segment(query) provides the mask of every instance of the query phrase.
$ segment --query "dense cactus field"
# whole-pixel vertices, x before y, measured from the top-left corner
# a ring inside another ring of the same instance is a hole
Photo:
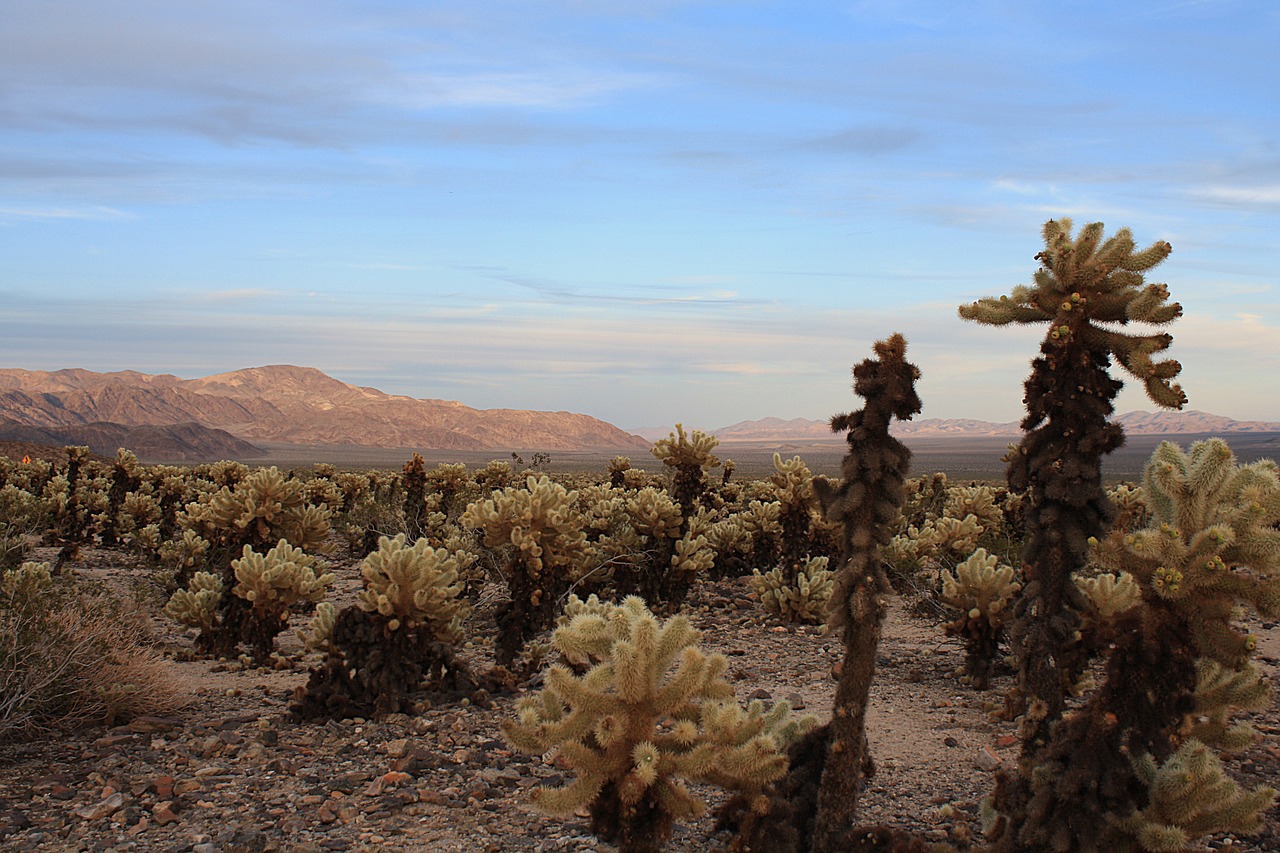
[[[1139,482],[1106,484],[1101,460],[1125,438],[1108,416],[1121,383],[1109,374],[1112,358],[1162,406],[1181,406],[1177,362],[1155,360],[1172,339],[1129,331],[1128,321],[1164,326],[1181,310],[1144,277],[1169,251],[1051,222],[1034,285],[960,309],[962,316],[988,324],[1045,323],[1049,329],[1027,385],[1028,416],[1004,481],[978,482],[910,471],[911,453],[889,427],[921,411],[904,336],[887,337],[853,371],[862,408],[831,420],[848,442],[839,477],[815,476],[802,457],[775,455],[768,476],[744,479],[711,436],[681,426],[653,446],[651,471],[619,456],[598,472],[554,472],[546,459],[429,465],[416,453],[397,470],[282,469],[226,461],[184,468],[91,457],[84,448],[0,462],[0,756],[0,840],[14,849],[339,850],[394,845],[404,849],[834,851],[838,850],[1179,851],[1199,845],[1264,850],[1280,843],[1272,787],[1280,754],[1272,689],[1280,640],[1280,476],[1270,460],[1241,463],[1221,439],[1157,446]]]

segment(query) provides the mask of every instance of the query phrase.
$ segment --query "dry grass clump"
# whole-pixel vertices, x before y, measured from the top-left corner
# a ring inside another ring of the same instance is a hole
[[[70,730],[91,723],[112,724],[139,716],[164,716],[186,706],[190,699],[174,677],[171,666],[151,644],[148,628],[135,609],[103,589],[50,577],[45,565],[30,563],[5,573],[0,591],[0,742]]]

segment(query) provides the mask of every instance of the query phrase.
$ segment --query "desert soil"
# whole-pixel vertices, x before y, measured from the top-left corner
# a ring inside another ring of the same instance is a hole
[[[193,701],[184,711],[167,718],[143,718],[42,741],[0,746],[0,849],[16,851],[354,851],[384,849],[415,851],[589,851],[614,849],[594,839],[583,816],[560,819],[539,815],[528,804],[533,787],[566,783],[567,771],[542,757],[514,752],[503,740],[498,723],[511,717],[516,695],[494,695],[490,708],[438,701],[413,716],[310,724],[291,722],[287,707],[317,656],[280,671],[189,658],[192,636],[163,616],[155,606],[154,629]],[[886,623],[869,720],[869,737],[878,769],[859,806],[863,820],[916,829],[929,839],[981,838],[978,811],[1000,762],[1014,761],[1016,724],[991,717],[1011,682],[1006,672],[982,693],[966,687],[953,677],[964,656],[960,643],[945,638],[934,620],[912,614],[908,601],[897,599]],[[725,654],[739,700],[790,701],[800,713],[827,717],[841,644],[815,627],[787,625],[764,613],[743,579],[700,584],[683,609],[703,632],[703,648]],[[1280,713],[1275,706],[1250,716],[1265,739],[1232,762],[1236,778],[1248,785],[1280,782]],[[710,807],[706,817],[679,825],[667,849],[684,853],[720,850],[727,838],[714,834],[714,808],[726,798],[721,790],[698,787]],[[146,587],[149,570],[113,554],[87,549],[74,570],[128,587]],[[469,623],[468,663],[481,671],[492,661],[493,605],[500,592],[487,589]],[[1280,815],[1273,807],[1261,832],[1247,837],[1213,836],[1206,848],[1245,851],[1280,851]],[[1249,628],[1260,635],[1261,665],[1273,682],[1280,668],[1280,625],[1254,622]],[[333,597],[339,605],[353,596],[359,575],[349,560]],[[300,649],[289,631],[279,639],[286,651]]]

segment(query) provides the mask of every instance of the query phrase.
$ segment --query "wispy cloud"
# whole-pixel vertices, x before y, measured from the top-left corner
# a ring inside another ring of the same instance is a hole
[[[1194,199],[1225,206],[1280,208],[1280,184],[1266,186],[1213,186],[1193,188],[1187,192]]]
[[[378,271],[400,271],[411,272],[424,271],[428,267],[421,265],[384,262],[367,262],[363,263],[351,263],[347,264],[348,267],[354,269]]]
[[[14,219],[44,221],[59,220],[80,220],[103,221],[122,220],[134,218],[134,214],[110,207],[96,206],[74,208],[56,207],[19,207],[5,206],[0,208],[0,219],[9,218]]]

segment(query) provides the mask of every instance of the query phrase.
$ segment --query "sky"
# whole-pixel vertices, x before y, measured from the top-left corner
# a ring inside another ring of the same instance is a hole
[[[139,371],[193,378],[267,363],[312,366],[348,383],[479,407],[584,412],[628,429],[678,423],[706,430],[764,417],[821,419],[859,407],[848,373],[877,340],[900,331],[921,374],[922,418],[1021,419],[1023,384],[1044,329],[966,324],[956,307],[1031,281],[1044,220],[1065,216],[1131,230],[1140,246],[1167,239],[1175,251],[1147,280],[1164,282],[1186,311],[1170,330],[1190,408],[1248,420],[1280,421],[1280,7],[1270,0],[749,2],[550,0],[432,2],[0,0],[0,367]],[[1116,409],[1156,409],[1130,380]]]

